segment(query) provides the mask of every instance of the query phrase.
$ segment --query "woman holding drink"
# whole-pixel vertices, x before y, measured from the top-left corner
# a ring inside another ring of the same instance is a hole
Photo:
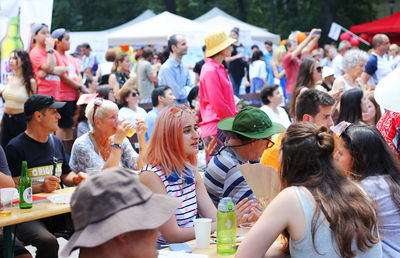
[[[134,169],[139,169],[143,166],[142,158],[142,154],[136,153],[126,136],[133,130],[134,125],[130,123],[118,119],[118,108],[116,104],[109,100],[105,100],[100,98],[96,98],[88,104],[85,112],[89,122],[92,126],[93,130],[76,139],[72,148],[70,163],[71,168],[79,170],[76,171],[86,171],[87,168],[93,168],[100,170],[111,167],[115,167],[119,166]],[[147,130],[147,125],[142,121],[136,122],[136,132],[138,135],[140,146],[145,146],[144,136]]]

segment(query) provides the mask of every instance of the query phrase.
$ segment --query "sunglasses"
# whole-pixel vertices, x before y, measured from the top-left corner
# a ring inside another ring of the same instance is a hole
[[[132,92],[132,97],[134,97],[139,96],[139,92]]]
[[[189,112],[193,114],[195,114],[189,106],[184,104],[179,105],[181,106],[175,106],[170,108],[170,113],[175,117],[181,117],[183,112],[185,112],[183,111]]]
[[[93,117],[93,122],[94,124],[95,113],[97,109],[97,108],[101,106],[103,102],[103,99],[101,98],[96,98],[94,102]]]
[[[316,71],[320,73],[322,72],[323,67],[322,66],[318,66],[317,68],[316,66]]]

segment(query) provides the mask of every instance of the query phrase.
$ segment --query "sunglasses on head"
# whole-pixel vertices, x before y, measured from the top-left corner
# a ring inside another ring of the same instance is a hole
[[[322,72],[323,67],[322,66],[318,66],[317,68],[316,66],[316,71],[320,73]]]
[[[100,107],[103,102],[103,99],[101,98],[96,98],[94,101],[93,117],[93,122],[94,124],[95,113],[97,108]]]
[[[189,112],[195,114],[189,106],[184,104],[179,105],[181,106],[175,106],[170,108],[170,113],[172,113],[174,117],[178,117],[182,116],[183,111]]]
[[[139,96],[139,92],[132,92],[132,97],[134,97]]]

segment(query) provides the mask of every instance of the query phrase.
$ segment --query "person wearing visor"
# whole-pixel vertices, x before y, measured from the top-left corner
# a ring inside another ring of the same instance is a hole
[[[231,56],[232,49],[232,45],[236,40],[228,37],[224,30],[207,33],[205,38],[206,50],[206,61],[201,70],[199,91],[200,111],[202,120],[200,124],[200,135],[204,143],[206,154],[206,162],[208,163],[212,156],[223,144],[225,140],[226,134],[217,129],[218,122],[225,118],[235,116],[237,112],[234,99],[233,89],[227,73],[222,63],[225,58]]]
[[[77,185],[86,179],[86,173],[72,171],[68,163],[68,159],[63,145],[59,138],[52,134],[58,129],[58,122],[60,116],[57,110],[65,105],[65,102],[56,102],[52,96],[38,95],[33,95],[24,103],[24,112],[27,119],[27,129],[10,141],[5,150],[8,163],[16,187],[18,187],[19,179],[21,175],[21,169],[22,161],[27,161],[29,175],[32,181],[32,193],[49,193],[59,188],[60,183],[69,186]],[[23,242],[37,247],[36,258],[44,257],[49,258],[54,257],[58,257],[58,244],[57,239],[53,234],[53,232],[64,230],[66,215],[60,215],[43,219],[22,223],[15,226],[15,235]]]
[[[35,47],[30,51],[29,56],[33,67],[38,88],[38,94],[53,96],[55,100],[59,100],[60,88],[60,76],[66,72],[66,67],[61,66],[59,59],[58,53],[54,49],[55,40],[51,38],[49,30],[47,25],[43,23],[35,23],[32,27],[32,36]]]
[[[74,124],[73,118],[76,111],[76,102],[80,92],[87,93],[86,87],[82,85],[82,79],[79,72],[79,68],[72,56],[66,53],[70,48],[70,32],[63,28],[59,28],[52,32],[52,37],[55,41],[55,48],[59,55],[59,60],[62,66],[66,67],[66,73],[60,75],[61,82],[60,83],[60,92],[58,100],[66,102],[63,108],[58,110],[61,116],[58,124],[59,128],[56,133],[59,138],[69,144],[70,148],[72,147],[73,137],[73,133],[72,128]]]
[[[70,256],[72,251],[80,249],[80,258],[94,257],[127,258],[150,257],[157,257],[156,242],[159,236],[158,229],[173,216],[180,203],[180,199],[162,194],[156,194],[140,182],[139,176],[135,175],[131,170],[120,168],[110,168],[97,175],[92,176],[75,191],[71,199],[71,214],[74,224],[75,232],[60,254],[64,256]]]
[[[247,197],[251,198],[253,193],[237,166],[248,162],[255,163],[259,160],[265,149],[271,148],[274,144],[271,140],[271,136],[284,131],[285,127],[277,123],[273,123],[265,112],[252,106],[248,106],[239,111],[235,117],[231,117],[221,120],[218,124],[219,129],[229,134],[229,140],[216,154],[209,163],[204,178],[204,182],[207,190],[212,200],[216,203],[221,199],[225,197],[231,197],[235,204]]]

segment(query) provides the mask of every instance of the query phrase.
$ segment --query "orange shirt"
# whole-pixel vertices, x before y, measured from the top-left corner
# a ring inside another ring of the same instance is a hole
[[[275,143],[273,147],[271,148],[266,149],[263,154],[260,161],[261,164],[274,167],[278,172],[280,169],[279,161],[280,153],[280,148],[282,140],[285,134],[286,133],[282,133],[276,137],[271,140]]]

